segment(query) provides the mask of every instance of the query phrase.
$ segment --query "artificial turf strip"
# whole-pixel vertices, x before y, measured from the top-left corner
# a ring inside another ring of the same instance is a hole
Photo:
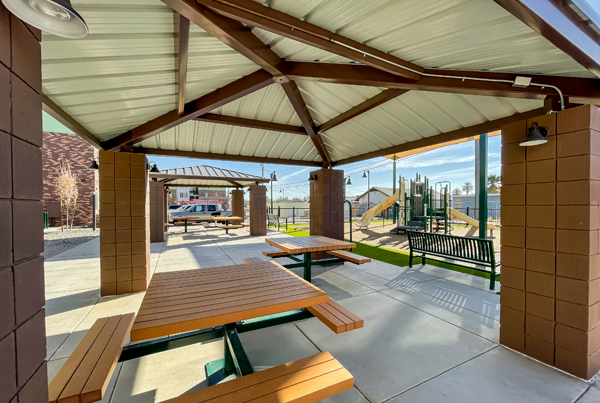
[[[409,254],[405,252],[370,245],[353,241],[358,246],[351,251],[362,256],[381,261],[394,265],[402,267],[408,266],[409,262]],[[491,274],[443,262],[427,259],[427,264],[483,278],[489,279]],[[281,232],[297,237],[310,236],[309,231],[293,230]],[[420,258],[415,257],[413,260],[413,267],[422,262]],[[499,281],[500,275],[497,279]]]

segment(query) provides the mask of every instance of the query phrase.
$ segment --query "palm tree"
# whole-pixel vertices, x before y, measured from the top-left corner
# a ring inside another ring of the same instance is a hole
[[[472,192],[474,188],[472,183],[470,182],[465,182],[462,187],[462,190],[468,195]]]
[[[462,193],[461,189],[459,188],[455,188],[454,190],[453,188],[452,194],[455,195],[461,195]]]
[[[491,193],[499,193],[499,189],[501,185],[501,175],[491,174],[488,177],[488,192]]]

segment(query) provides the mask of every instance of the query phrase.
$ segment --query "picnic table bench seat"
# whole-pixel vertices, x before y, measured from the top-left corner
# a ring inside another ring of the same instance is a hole
[[[225,229],[225,233],[228,234],[228,230],[230,229],[234,229],[243,228],[243,225],[235,224],[231,224],[233,225],[218,225],[218,228],[223,229]]]
[[[207,223],[202,223],[202,226],[205,228],[210,229],[208,228],[212,228],[214,227]]]
[[[277,257],[288,256],[288,253],[284,251],[275,251],[273,252],[263,251],[262,254],[267,257]]]
[[[333,251],[328,251],[329,254],[349,261],[356,264],[362,264],[371,262],[371,259],[348,251],[340,250],[337,250]]]
[[[198,403],[210,401],[212,403],[242,403],[251,401],[270,402],[316,402],[354,387],[353,376],[335,359],[327,351],[319,354],[291,362],[215,385],[200,390],[194,391],[166,401],[162,403]]]
[[[364,321],[359,317],[340,305],[336,302],[330,299],[329,302],[309,307],[306,309],[310,312],[328,327],[337,334],[364,327]]]
[[[124,314],[98,319],[86,334],[49,385],[49,402],[54,403],[61,401],[72,401],[84,403],[100,401],[103,397],[119,359],[122,350],[129,336],[135,317],[134,313]]]
[[[267,259],[265,259],[262,257],[252,257],[248,258],[244,258],[244,263],[248,264],[257,263],[262,263],[267,261]]]

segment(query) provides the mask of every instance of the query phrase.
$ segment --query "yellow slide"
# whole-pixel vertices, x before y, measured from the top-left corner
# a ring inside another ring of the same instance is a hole
[[[454,209],[450,208],[450,212],[452,217],[459,219],[474,227],[479,228],[479,221],[476,220],[466,215],[461,213]],[[488,223],[487,225],[487,229],[493,230],[497,228],[492,224]]]
[[[355,222],[356,225],[360,227],[368,227],[371,221],[375,216],[388,208],[398,201],[400,193],[400,189],[398,189],[394,195],[387,198],[380,204],[366,211],[360,219]]]

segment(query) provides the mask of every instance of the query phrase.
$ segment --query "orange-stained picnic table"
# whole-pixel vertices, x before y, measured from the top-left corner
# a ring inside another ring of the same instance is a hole
[[[283,266],[289,269],[299,267],[304,267],[304,280],[311,282],[311,267],[314,265],[320,265],[345,262],[340,258],[325,259],[313,261],[311,255],[314,252],[322,252],[355,248],[357,244],[322,236],[308,236],[306,237],[292,237],[272,238],[264,239],[267,243],[287,253],[290,256],[285,256],[297,262],[298,263],[284,264]],[[303,254],[305,258],[301,259],[294,256],[299,254]]]
[[[131,331],[131,342],[188,332],[308,307],[328,302],[328,295],[324,292],[291,272],[275,262],[270,261],[261,263],[234,265],[211,268],[161,273],[154,274],[145,295]]]

